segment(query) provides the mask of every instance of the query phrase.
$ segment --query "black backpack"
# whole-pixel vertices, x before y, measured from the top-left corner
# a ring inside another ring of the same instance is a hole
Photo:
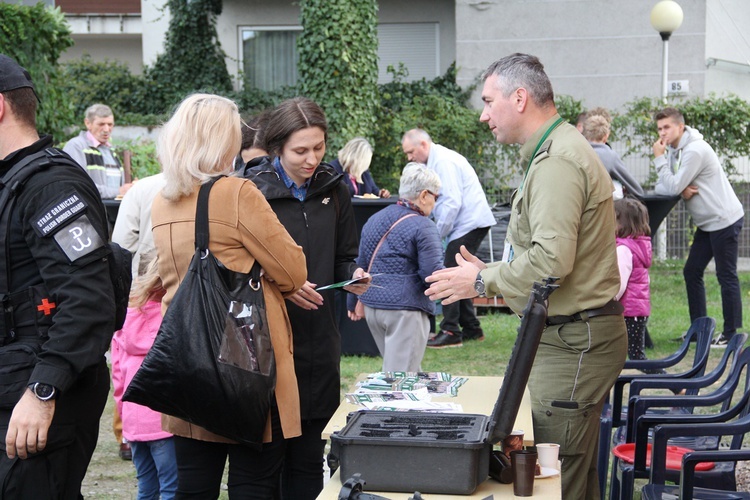
[[[62,151],[56,148],[48,148],[42,151],[27,157],[12,167],[0,180],[0,233],[7,243],[7,233],[12,205],[19,190],[31,176],[54,165],[67,165],[81,170],[80,165]],[[109,266],[109,271],[114,290],[115,312],[115,330],[121,329],[124,323],[127,311],[132,277],[131,265],[132,259],[132,254],[117,243],[108,242],[111,253],[107,258]],[[0,276],[8,276],[7,259],[0,259]],[[8,290],[0,289],[0,293],[7,294]],[[8,279],[4,279],[5,284],[3,288],[7,288]]]

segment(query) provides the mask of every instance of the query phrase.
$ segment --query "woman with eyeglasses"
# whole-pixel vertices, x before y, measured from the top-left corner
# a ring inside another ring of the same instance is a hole
[[[348,300],[349,318],[355,321],[365,318],[383,359],[383,371],[420,371],[430,329],[429,315],[435,315],[435,303],[424,295],[427,285],[424,279],[435,271],[443,268],[443,251],[437,227],[428,217],[436,205],[441,185],[438,175],[421,164],[409,163],[403,170],[400,182],[398,202],[379,211],[369,219],[363,228],[357,263],[373,275],[373,285],[357,299],[351,295]]]

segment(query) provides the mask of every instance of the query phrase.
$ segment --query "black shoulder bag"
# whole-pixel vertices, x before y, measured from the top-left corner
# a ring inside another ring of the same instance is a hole
[[[196,217],[196,250],[187,272],[168,309],[153,345],[123,396],[123,400],[143,405],[159,412],[174,416],[246,445],[260,448],[275,386],[275,362],[267,321],[260,274],[260,265],[257,261],[249,273],[238,273],[226,269],[209,250],[208,197],[215,179],[203,185],[199,193]]]

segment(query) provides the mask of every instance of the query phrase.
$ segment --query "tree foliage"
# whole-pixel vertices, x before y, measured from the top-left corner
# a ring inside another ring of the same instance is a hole
[[[13,58],[30,73],[40,102],[37,115],[37,129],[42,133],[49,133],[59,139],[63,136],[63,129],[73,121],[73,111],[69,97],[62,84],[61,71],[58,61],[61,54],[73,44],[70,30],[59,8],[49,8],[40,3],[33,6],[5,3],[0,3],[0,52]]]
[[[730,177],[737,173],[732,160],[750,155],[750,143],[747,139],[750,128],[750,103],[734,95],[720,97],[712,94],[707,97],[697,96],[685,101],[669,103],[683,113],[687,125],[699,131],[710,146],[715,150],[722,162],[725,170]],[[623,111],[614,116],[612,127],[616,139],[624,144],[626,149],[624,156],[633,155],[651,158],[652,146],[658,137],[654,120],[655,113],[665,107],[661,100],[650,98],[640,98],[627,103]],[[652,163],[650,182],[655,181],[656,177]]]
[[[81,59],[70,61],[63,64],[63,89],[71,97],[74,111],[78,124],[82,127],[85,110],[93,103],[106,103],[112,109],[118,123],[125,113],[138,113],[142,107],[141,98],[144,86],[144,80],[132,74],[126,64],[116,61],[94,62],[89,55],[84,55]]]
[[[377,4],[376,0],[302,0],[300,18],[303,29],[302,35],[298,38],[299,70],[299,89],[301,94],[316,101],[326,112],[330,130],[329,151],[336,151],[350,139],[356,136],[372,137],[375,127],[375,112],[377,100],[377,77],[378,71]]]
[[[225,55],[219,43],[216,28],[217,16],[222,12],[222,0],[168,0],[167,4],[171,17],[165,41],[165,51],[158,56],[153,66],[145,69],[145,87],[141,95],[146,113],[157,114],[169,109],[186,95],[193,92],[202,91],[227,95],[232,89],[232,82],[226,67]]]

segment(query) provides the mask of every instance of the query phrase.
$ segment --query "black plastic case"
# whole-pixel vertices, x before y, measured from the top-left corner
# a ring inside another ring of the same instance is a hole
[[[544,285],[536,283],[527,304],[496,404],[491,416],[457,413],[363,411],[351,413],[345,427],[331,436],[331,453],[338,459],[342,482],[358,472],[366,482],[365,490],[412,492],[447,494],[471,494],[488,477],[490,456],[494,444],[499,442],[512,431],[547,317],[546,297],[558,286],[552,284],[555,279],[547,279]]]

